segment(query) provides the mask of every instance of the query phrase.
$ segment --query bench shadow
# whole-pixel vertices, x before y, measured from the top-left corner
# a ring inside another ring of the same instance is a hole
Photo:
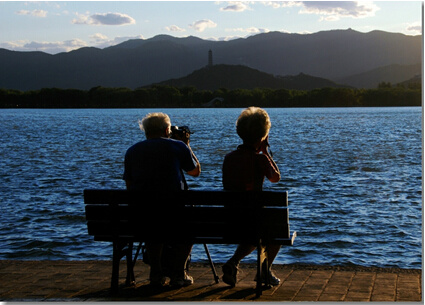
[[[194,296],[191,298],[196,299],[204,299],[216,294],[220,293],[231,288],[232,287],[220,287],[213,289]]]
[[[134,286],[120,285],[120,286],[117,292],[111,292],[110,288],[104,289],[97,291],[78,295],[77,298],[88,299],[101,299],[116,300],[130,298],[135,298],[139,297],[144,298],[148,298],[168,292],[177,289],[169,286],[160,287],[147,284],[143,284],[139,286]]]
[[[248,289],[239,290],[237,291],[222,297],[221,299],[226,300],[241,300],[246,299],[251,296],[251,298],[249,299],[253,300],[258,298],[256,295],[256,289],[254,288],[246,288]]]
[[[77,297],[79,299],[108,299],[112,296],[111,295],[109,287],[108,289],[99,290],[99,291],[82,294],[79,294],[74,297]]]
[[[119,290],[113,294],[109,288],[78,295],[76,297],[80,299],[91,300],[99,300],[116,301],[128,299],[128,300],[137,299],[145,299],[143,300],[153,299],[157,296],[163,295],[164,297],[170,292],[179,288],[169,286],[159,287],[146,284],[135,286],[130,286],[120,285]],[[253,286],[249,288],[242,289],[232,292],[224,296],[220,296],[217,300],[252,300],[259,299],[256,295],[256,290]],[[201,300],[207,300],[216,295],[220,295],[225,291],[233,288],[229,286],[212,288],[199,294],[194,291],[190,292],[194,294],[190,298],[198,301]],[[205,289],[206,285],[201,287],[196,287],[196,290]]]

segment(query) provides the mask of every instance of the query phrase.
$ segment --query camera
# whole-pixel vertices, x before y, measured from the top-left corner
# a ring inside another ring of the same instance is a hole
[[[188,139],[190,138],[190,134],[194,134],[192,133],[188,126],[171,126],[171,138],[179,140],[183,140]]]

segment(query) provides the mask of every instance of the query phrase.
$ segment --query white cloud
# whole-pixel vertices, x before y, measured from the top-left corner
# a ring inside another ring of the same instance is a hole
[[[110,39],[107,36],[100,33],[96,33],[90,37],[92,45],[98,48],[104,48],[116,45],[129,40],[134,39],[143,39],[145,38],[141,35],[135,36],[129,36],[115,37],[114,39]]]
[[[118,44],[131,39],[146,39],[142,36],[144,35],[138,35],[136,36],[126,36],[116,37],[111,41],[112,43],[112,45]]]
[[[252,27],[248,27],[250,28],[242,28],[226,29],[226,31],[237,32],[243,32],[251,34],[267,33],[271,31],[268,29]]]
[[[299,6],[303,8],[298,12],[301,14],[313,14],[322,15],[319,21],[334,21],[344,17],[359,18],[374,16],[379,7],[372,2],[368,1],[262,1],[262,5],[270,6],[274,8],[279,8]]]
[[[172,32],[182,32],[186,31],[185,29],[181,28],[176,25],[173,25],[165,27],[166,30]]]
[[[303,5],[302,2],[298,1],[261,1],[262,4],[266,6],[270,6],[273,8],[289,7],[297,6],[301,6]]]
[[[226,32],[240,32],[245,34],[231,36],[217,37],[213,37],[207,38],[208,40],[219,41],[227,41],[242,38],[247,38],[247,37],[263,33],[267,33],[271,31],[268,29],[258,28],[254,27],[251,27],[247,28],[241,28],[225,29]]]
[[[417,22],[418,23],[408,24],[407,26],[405,31],[412,32],[413,35],[418,35],[422,34],[422,27],[421,23]]]
[[[224,37],[213,37],[205,38],[206,40],[215,41],[228,41],[241,38],[243,37],[239,36],[226,36]]]
[[[47,16],[47,11],[41,10],[31,10],[33,11],[25,10],[19,10],[21,11],[17,11],[16,14],[21,15],[26,15],[38,17],[42,17],[43,18]]]
[[[50,54],[55,54],[63,52],[67,52],[81,48],[91,46],[99,48],[103,48],[108,47],[119,44],[128,40],[133,39],[144,39],[143,35],[131,36],[126,36],[118,37],[111,39],[105,35],[100,33],[97,33],[90,36],[90,44],[83,40],[79,39],[75,39],[63,41],[55,42],[37,42],[33,41],[31,42],[23,40],[6,42],[0,43],[0,48],[4,48],[9,50],[18,51],[22,51],[26,52],[31,51],[39,51],[44,52]]]
[[[100,33],[95,33],[95,34],[90,36],[90,38],[93,42],[98,43],[103,43],[109,39],[107,36]]]
[[[217,24],[210,20],[206,19],[204,20],[200,20],[195,22],[191,25],[188,26],[192,28],[196,31],[201,32],[208,28],[214,28],[218,25]]]
[[[229,1],[231,2],[228,2],[226,7],[220,8],[220,11],[225,11],[238,12],[242,12],[246,10],[251,10],[251,8],[249,7],[247,2],[235,2]]]
[[[77,18],[72,20],[71,24],[91,24],[91,20],[90,16],[82,14],[76,13]]]
[[[40,51],[51,54],[54,54],[62,52],[67,52],[87,46],[86,42],[82,40],[78,39],[74,39],[61,42],[35,42],[21,41],[23,40],[18,41],[1,43],[0,46],[11,50],[18,51]]]
[[[103,14],[94,14],[90,16],[86,15],[78,14],[77,19],[73,19],[72,22],[74,24],[98,25],[121,25],[134,24],[137,22],[133,18],[125,14],[117,13],[107,13]]]
[[[300,13],[309,14],[314,14],[323,15],[320,20],[330,21],[334,21],[344,17],[359,18],[374,16],[375,12],[379,10],[378,6],[371,2],[361,1],[303,1],[303,9],[300,10]]]
[[[278,31],[282,33],[291,34],[291,32],[287,30],[283,29],[279,30]]]
[[[135,20],[131,17],[125,14],[117,13],[108,13],[104,14],[95,14],[90,17],[94,20],[95,24],[110,25],[117,25],[132,24],[136,24]]]
[[[301,31],[296,34],[305,35],[313,34],[313,32],[305,30],[303,31]]]
[[[69,40],[61,42],[32,42],[24,45],[24,48],[29,49],[36,49],[39,51],[50,53],[68,52],[72,50],[78,49],[87,46],[86,42],[80,39],[71,39],[73,40]]]
[[[21,51],[23,46],[26,42],[27,41],[15,41],[11,42],[4,42],[0,43],[0,48],[9,49],[7,50]]]

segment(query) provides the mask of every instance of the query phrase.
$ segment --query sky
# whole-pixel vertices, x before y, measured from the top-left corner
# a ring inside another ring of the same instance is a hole
[[[273,31],[279,31],[287,33],[306,34],[338,29],[352,29],[363,33],[378,30],[409,35],[420,35],[422,30],[422,1],[300,1],[296,2],[278,1],[249,1],[245,2],[227,1],[51,1],[38,2],[18,1],[0,1],[0,48],[17,51],[40,51],[52,54],[67,52],[84,47],[104,48],[131,39],[148,39],[161,34],[165,34],[177,37],[195,36],[203,39],[214,40],[228,40]]]

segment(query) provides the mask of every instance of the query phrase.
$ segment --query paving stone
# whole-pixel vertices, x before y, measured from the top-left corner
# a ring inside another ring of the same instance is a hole
[[[378,268],[327,266],[273,265],[274,272],[281,280],[281,284],[262,291],[262,296],[257,298],[255,292],[256,283],[254,279],[256,272],[255,264],[242,265],[238,284],[233,288],[221,282],[216,285],[209,264],[192,264],[189,272],[195,279],[195,285],[178,289],[168,287],[157,289],[150,287],[148,279],[149,267],[141,262],[137,263],[135,269],[136,285],[128,287],[124,286],[126,273],[125,260],[120,263],[120,286],[119,293],[115,295],[110,294],[111,261],[0,261],[0,301],[100,301],[104,302],[115,301],[261,301],[322,301],[327,302],[350,301],[371,301],[382,302],[403,301],[422,301],[421,270],[411,270]],[[221,278],[221,264],[217,264],[216,271]]]
[[[346,295],[347,294],[341,293],[324,293],[319,297],[318,301],[323,302],[332,302],[343,301]]]

